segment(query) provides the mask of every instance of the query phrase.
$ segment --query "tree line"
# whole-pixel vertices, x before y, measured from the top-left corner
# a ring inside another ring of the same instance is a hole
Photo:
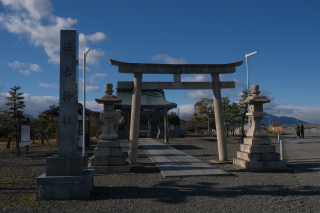
[[[202,98],[202,99],[194,104],[194,108],[191,112],[183,114],[180,119],[176,112],[170,112],[168,116],[168,121],[169,125],[178,125],[182,124],[183,130],[190,131],[196,133],[202,130],[207,129],[210,133],[213,127],[214,130],[216,125],[215,120],[214,106],[213,99],[206,98]],[[227,125],[232,125],[232,135],[234,135],[234,124],[242,124],[242,135],[243,133],[243,126],[248,122],[246,114],[247,112],[247,104],[242,104],[235,102],[231,103],[228,97],[222,97],[222,104],[225,130],[228,130]],[[247,97],[247,91],[246,89],[242,91],[241,101],[244,101]]]
[[[12,144],[15,144],[18,139],[18,122],[17,115],[24,112],[25,104],[23,94],[25,93],[17,92],[22,88],[19,86],[13,86],[9,92],[9,97],[6,97],[7,101],[0,106],[0,138],[8,138],[7,146],[8,150]],[[44,145],[45,141],[49,144],[50,140],[57,138],[58,133],[59,117],[51,115],[46,115],[45,111],[56,107],[56,105],[52,105],[47,109],[42,111],[37,115],[35,119],[29,119],[29,122],[27,124],[27,119],[21,119],[22,124],[26,124],[30,125],[30,138],[33,144],[36,138],[40,139],[40,143]],[[100,127],[104,122],[101,117],[96,117],[92,116],[90,119],[90,135],[95,136]],[[4,87],[2,85],[0,88],[0,95]],[[80,129],[82,132],[82,124]]]

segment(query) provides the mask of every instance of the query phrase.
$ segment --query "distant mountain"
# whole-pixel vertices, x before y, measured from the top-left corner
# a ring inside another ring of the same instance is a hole
[[[269,125],[269,117],[266,116],[270,116],[270,125],[273,122],[278,122],[282,124],[282,125],[286,125],[303,124],[310,124],[306,122],[292,117],[287,117],[283,116],[279,117],[269,114],[268,114],[263,117],[262,121],[265,125]]]

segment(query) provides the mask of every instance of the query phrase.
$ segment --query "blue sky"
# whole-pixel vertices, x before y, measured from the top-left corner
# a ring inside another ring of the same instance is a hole
[[[319,14],[320,1],[144,1],[89,1],[9,0],[1,0],[0,9],[0,33],[1,37],[0,66],[1,73],[0,86],[4,86],[1,96],[1,102],[5,101],[5,97],[11,86],[21,86],[21,92],[25,93],[26,112],[35,115],[40,111],[47,109],[49,105],[58,104],[59,88],[59,43],[60,29],[76,29],[79,35],[81,65],[83,49],[92,48],[87,59],[86,85],[86,102],[88,107],[94,110],[102,108],[93,100],[103,95],[104,83],[112,83],[115,89],[117,81],[133,81],[133,74],[119,74],[116,66],[111,66],[108,59],[136,63],[176,63],[199,64],[221,64],[244,60],[243,65],[237,67],[235,73],[221,76],[221,80],[236,80],[236,88],[231,90],[223,90],[222,95],[228,97],[232,101],[237,101],[240,94],[247,84],[245,54],[258,51],[256,55],[250,57],[250,85],[259,84],[263,94],[272,100],[265,108],[266,112],[278,116],[290,116],[313,123],[320,123],[320,100],[318,96],[320,74],[319,70],[320,42]],[[204,97],[212,98],[212,90],[165,90],[166,100],[177,103],[182,112],[187,112],[192,109],[194,103]],[[173,81],[173,75],[143,75],[143,81]],[[210,81],[209,75],[182,75],[183,81]],[[83,81],[83,68],[79,65],[79,83]],[[82,88],[79,88],[79,101],[82,101]]]

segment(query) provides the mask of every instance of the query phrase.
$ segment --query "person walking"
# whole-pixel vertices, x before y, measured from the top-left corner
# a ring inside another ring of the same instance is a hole
[[[297,138],[300,138],[300,128],[298,124],[296,124],[295,129],[297,136]]]
[[[301,138],[304,138],[304,132],[305,128],[304,128],[303,124],[301,124],[300,129]]]

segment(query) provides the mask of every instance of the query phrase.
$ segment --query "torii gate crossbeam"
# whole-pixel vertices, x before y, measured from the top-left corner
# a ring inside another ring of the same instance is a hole
[[[213,97],[217,134],[217,138],[219,161],[228,161],[225,135],[224,122],[221,95],[221,88],[235,88],[235,81],[221,82],[220,83],[219,74],[235,73],[235,67],[240,65],[244,62],[242,61],[226,64],[160,64],[138,63],[131,63],[121,62],[109,59],[111,65],[118,66],[119,73],[134,73],[134,82],[118,82],[117,89],[133,89],[132,98],[131,119],[129,141],[129,161],[132,163],[137,163],[138,138],[139,136],[140,111],[141,103],[141,89],[213,89]],[[142,82],[142,74],[173,74],[174,78],[174,82]],[[181,74],[211,74],[211,82],[181,82]],[[167,121],[163,123],[167,130]],[[165,130],[165,135],[167,135]]]

